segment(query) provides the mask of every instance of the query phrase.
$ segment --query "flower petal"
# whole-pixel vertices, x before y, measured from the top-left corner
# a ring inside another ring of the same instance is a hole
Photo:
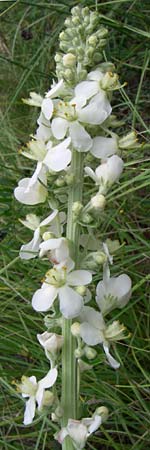
[[[68,319],[73,318],[78,316],[83,306],[83,299],[78,293],[68,286],[64,286],[59,289],[60,309],[61,312],[66,319]]]
[[[38,383],[39,387],[44,389],[49,388],[54,385],[54,384],[56,381],[58,375],[58,371],[56,367],[54,368],[49,370],[49,371],[45,377],[41,379]]]
[[[24,422],[23,420],[24,425],[28,425],[31,424],[35,415],[35,411],[36,407],[35,398],[36,397],[32,396],[28,399],[30,400],[27,400],[25,408],[24,417]]]
[[[104,322],[102,314],[97,311],[96,312],[94,308],[88,306],[84,306],[84,307],[81,312],[79,317],[81,322],[87,322],[94,327],[100,330],[104,330],[105,328],[105,322]]]
[[[70,134],[73,146],[77,149],[77,151],[85,152],[89,150],[91,148],[92,144],[92,139],[82,125],[81,125],[76,121],[74,122],[72,122],[69,127]]]
[[[64,86],[64,82],[62,78],[58,83],[56,83],[54,82],[53,86],[51,88],[46,94],[46,98],[54,98],[58,97],[58,96],[61,92]]]
[[[104,76],[104,73],[102,72],[98,69],[94,70],[96,71],[91,71],[88,75],[88,77],[87,75],[88,80],[96,81],[100,81]]]
[[[40,223],[40,227],[45,226],[47,226],[54,220],[58,213],[58,211],[56,208],[54,211],[41,222]]]
[[[45,98],[42,103],[42,104],[41,108],[42,112],[47,120],[50,120],[52,116],[53,110],[54,108],[52,100],[49,98]]]
[[[51,129],[52,127],[52,132],[55,138],[59,140],[64,138],[66,134],[68,127],[68,121],[65,119],[57,117],[52,120]]]
[[[71,160],[71,151],[64,146],[63,143],[62,143],[57,146],[53,148],[48,151],[45,158],[43,162],[44,162],[49,169],[55,172],[58,172],[65,169],[67,167]]]
[[[109,351],[109,349],[108,345],[104,344],[103,345],[104,351],[108,360],[108,361],[111,366],[112,367],[116,370],[117,369],[120,367],[120,363],[115,360],[112,356]]]
[[[34,236],[32,240],[28,243],[24,245],[22,245],[20,250],[19,255],[21,259],[25,259],[28,260],[36,257],[38,253],[39,249],[40,241],[41,243],[40,234],[40,228],[37,228],[34,233]]]
[[[73,271],[67,275],[67,278],[68,284],[73,286],[86,285],[92,282],[92,276],[90,272],[86,270],[75,270]]]
[[[45,287],[37,290],[33,296],[32,301],[32,307],[37,311],[47,311],[52,305],[54,301],[57,296],[57,288],[53,286],[49,285],[46,289]]]
[[[107,97],[107,96],[104,91],[101,91],[91,99],[88,105],[81,109],[78,113],[79,120],[82,122],[91,124],[96,125],[100,124],[106,120],[107,118],[111,113],[112,109]]]
[[[96,177],[95,173],[90,167],[86,166],[85,169],[86,174],[96,182],[97,181],[97,177]]]
[[[97,94],[98,90],[99,90],[99,86],[97,82],[98,81],[82,81],[77,85],[75,89],[75,93],[76,97],[85,97],[86,99],[87,100],[96,94]]]
[[[117,144],[117,140],[114,138],[109,138],[98,136],[93,139],[93,143],[92,147],[90,151],[96,158],[106,158],[112,155],[117,152],[117,148],[118,148]]]
[[[94,346],[98,344],[103,342],[103,340],[99,329],[97,328],[96,328],[89,323],[87,322],[82,322],[80,326],[80,335],[83,340],[87,345]]]

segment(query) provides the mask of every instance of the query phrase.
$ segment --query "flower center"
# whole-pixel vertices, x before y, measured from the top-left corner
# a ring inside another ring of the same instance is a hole
[[[56,287],[60,287],[66,284],[66,279],[67,271],[65,266],[60,269],[54,268],[49,270],[46,274],[46,278],[45,282]]]
[[[69,102],[65,102],[61,101],[56,105],[55,104],[54,115],[55,115],[67,120],[70,122],[77,120],[76,105],[76,104],[71,105]]]

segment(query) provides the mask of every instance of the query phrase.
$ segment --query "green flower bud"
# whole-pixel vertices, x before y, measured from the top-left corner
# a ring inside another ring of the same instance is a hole
[[[62,31],[59,35],[59,39],[62,41],[67,41],[68,39],[67,35],[65,31]]]
[[[71,53],[67,53],[67,54],[63,56],[63,65],[66,67],[74,67],[74,66],[76,63],[76,57],[75,55]]]
[[[94,359],[96,357],[97,353],[95,349],[88,346],[85,346],[84,349],[85,356],[90,360],[90,359]]]
[[[86,70],[82,70],[81,72],[80,70],[78,77],[78,81],[84,81],[86,79],[87,75],[87,71]]]
[[[72,210],[75,216],[79,216],[79,215],[81,212],[83,208],[83,206],[81,202],[77,201],[73,203]]]
[[[78,322],[74,322],[71,326],[71,332],[74,337],[79,337],[80,335],[80,323]]]
[[[103,252],[99,252],[101,251],[93,253],[93,258],[96,263],[102,265],[105,263],[106,263],[107,259],[107,257],[105,253]]]
[[[82,221],[87,224],[91,223],[93,219],[91,215],[87,213],[83,215],[85,216],[82,217]]]
[[[61,63],[62,59],[62,56],[58,53],[57,52],[54,58],[56,63],[60,63],[59,62]]]
[[[55,184],[57,187],[61,187],[65,185],[65,182],[63,178],[58,178],[55,180]]]
[[[60,44],[60,49],[64,51],[65,52],[69,51],[68,50],[68,43],[64,41],[61,41]]]
[[[76,26],[78,26],[80,23],[80,18],[78,16],[74,16],[72,19],[72,23]]]
[[[88,40],[89,45],[93,46],[91,47],[96,47],[97,41],[97,36],[95,35],[91,35]]]
[[[78,349],[75,349],[74,356],[75,354],[75,358],[77,358],[77,359],[82,357],[84,353],[84,350],[80,348],[76,348]]]
[[[86,292],[86,286],[80,285],[81,286],[77,286],[75,289],[78,294],[82,296],[84,296]]]
[[[64,178],[67,185],[72,185],[74,181],[74,175],[72,174],[66,174]]]
[[[45,241],[51,239],[55,238],[54,237],[54,234],[50,232],[44,232],[42,236],[43,240]]]
[[[101,61],[103,58],[102,54],[97,52],[96,53],[95,52],[93,56],[94,62],[98,62],[97,63]]]
[[[91,207],[98,210],[103,210],[105,208],[106,200],[104,196],[104,195],[97,193],[99,194],[97,194],[91,198]]]
[[[99,407],[95,410],[94,415],[94,416],[96,415],[100,415],[102,419],[102,423],[106,421],[108,418],[109,412],[107,407],[103,406]]]
[[[81,10],[79,6],[76,6],[72,8],[71,11],[72,16],[77,16],[75,15],[80,16],[81,12]]]
[[[82,10],[82,15],[84,18],[88,16],[90,16],[89,8],[88,7],[84,7]]]
[[[98,30],[96,34],[97,34],[98,38],[101,39],[108,35],[108,29],[106,28],[102,28]]]

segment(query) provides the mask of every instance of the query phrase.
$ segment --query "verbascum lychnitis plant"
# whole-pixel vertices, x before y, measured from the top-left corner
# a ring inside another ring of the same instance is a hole
[[[28,105],[39,108],[38,126],[27,146],[22,149],[22,155],[38,163],[31,178],[25,178],[20,181],[14,192],[15,198],[23,204],[35,206],[46,202],[50,209],[48,217],[40,217],[34,213],[28,213],[25,219],[20,221],[34,233],[30,241],[20,248],[20,258],[28,261],[34,258],[44,259],[47,264],[47,270],[41,286],[32,296],[32,306],[37,313],[45,313],[43,334],[37,334],[37,340],[42,347],[50,367],[45,377],[37,381],[35,376],[23,376],[17,387],[25,401],[24,425],[29,425],[33,422],[35,415],[44,411],[49,415],[57,430],[54,437],[62,446],[63,450],[84,449],[89,436],[96,431],[110,417],[107,407],[100,402],[96,409],[91,409],[89,417],[82,417],[82,409],[80,403],[80,381],[86,370],[94,370],[92,362],[100,345],[104,355],[104,363],[110,365],[113,370],[119,370],[120,362],[114,358],[115,344],[129,336],[124,325],[118,321],[111,318],[111,311],[125,307],[131,296],[131,278],[123,272],[112,277],[110,269],[113,263],[113,256],[119,247],[119,241],[106,238],[99,240],[102,235],[102,217],[108,213],[107,196],[112,189],[114,184],[119,182],[124,166],[122,155],[126,149],[131,149],[137,147],[137,139],[134,130],[119,137],[115,129],[122,124],[112,112],[111,102],[113,91],[122,89],[114,64],[103,60],[108,31],[101,23],[101,18],[97,12],[90,12],[87,7],[82,9],[77,6],[72,9],[70,17],[65,20],[65,30],[60,33],[59,49],[55,56],[56,68],[56,78],[49,90],[43,95],[30,91],[30,98],[22,100]],[[61,382],[61,397],[57,391],[57,373]],[[99,282],[92,284],[92,279]]]

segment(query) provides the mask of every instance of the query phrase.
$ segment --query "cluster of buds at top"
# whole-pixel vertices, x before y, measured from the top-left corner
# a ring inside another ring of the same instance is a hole
[[[106,28],[100,25],[100,15],[96,12],[90,12],[87,6],[82,9],[77,6],[71,9],[72,16],[66,19],[65,24],[66,30],[60,33],[60,52],[56,54],[55,58],[56,64],[56,72],[58,79],[63,78],[70,84],[83,80],[87,74],[86,68],[92,67],[93,65],[101,62],[102,58],[102,52],[106,44],[106,39],[108,32]]]

